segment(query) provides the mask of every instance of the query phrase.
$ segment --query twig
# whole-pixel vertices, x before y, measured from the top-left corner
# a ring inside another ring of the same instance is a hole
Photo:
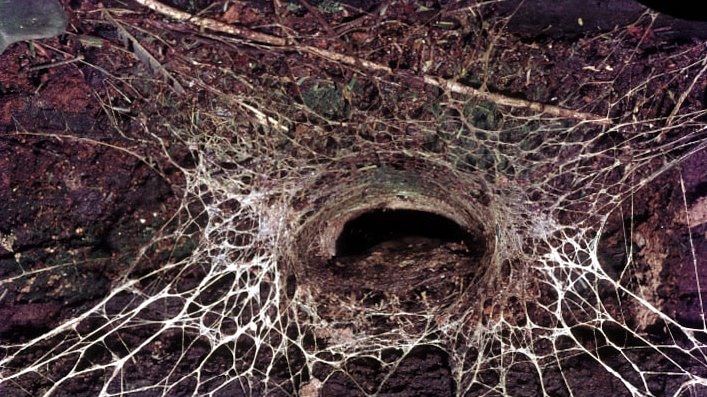
[[[560,117],[575,119],[602,125],[610,125],[612,120],[591,113],[587,113],[561,107],[523,99],[510,97],[495,93],[479,90],[456,82],[430,76],[424,76],[425,83],[452,91],[461,94],[502,105],[519,108],[527,108],[534,111]]]
[[[63,139],[105,147],[122,152],[137,159],[151,169],[165,180],[168,181],[170,180],[164,172],[159,169],[155,161],[146,156],[142,156],[135,151],[116,145],[91,138],[70,135],[68,134],[47,133],[39,132],[27,132],[25,131],[12,133],[12,135],[19,136],[27,136],[49,138],[53,138],[63,143]]]
[[[684,91],[678,99],[674,108],[667,120],[666,126],[670,126],[678,113],[688,95],[691,93],[695,86],[707,69],[707,56],[702,61],[703,66],[691,83],[688,89]]]
[[[336,35],[336,34],[333,30],[330,25],[322,15],[320,11],[315,7],[310,4],[307,0],[299,0],[299,3],[306,8],[308,12],[314,16],[322,27],[326,30],[332,40]]]
[[[274,36],[240,28],[208,18],[194,16],[188,13],[166,5],[154,0],[136,0],[136,2],[157,12],[177,20],[191,23],[202,28],[229,34],[240,37],[260,43],[269,44],[275,46],[283,47],[288,44],[287,40]]]
[[[80,55],[74,58],[56,62],[52,63],[49,63],[33,66],[28,69],[30,71],[36,71],[65,65],[76,62],[81,61],[84,59],[83,55]]]
[[[118,22],[108,13],[104,13],[105,18],[118,29],[118,34],[128,48],[132,47],[133,53],[139,61],[145,64],[153,74],[160,75],[168,81],[169,85],[176,93],[182,95],[186,92],[177,79],[173,77],[152,54],[145,48],[140,43],[136,38],[132,35]]]
[[[525,108],[535,111],[559,117],[576,119],[602,125],[611,125],[611,120],[605,117],[523,99],[514,98],[469,87],[456,82],[433,76],[425,75],[421,77],[424,83],[449,90],[453,92],[488,101],[501,105],[519,108]],[[139,3],[157,12],[180,21],[187,21],[202,28],[238,36],[259,43],[280,47],[286,47],[293,44],[282,38],[232,26],[212,19],[193,16],[188,13],[163,4],[155,0],[135,0]],[[392,74],[393,70],[389,67],[363,59],[312,46],[297,46],[296,50],[349,65],[363,68],[367,70]]]
[[[460,83],[428,75],[424,75],[422,79],[426,84],[446,89],[452,92],[495,103],[499,105],[503,105],[518,108],[526,108],[535,111],[560,117],[576,119],[603,125],[611,125],[611,120],[594,114],[582,112],[556,106],[528,100],[511,97],[478,89],[460,84]],[[393,70],[389,67],[365,60],[311,46],[307,46],[303,49],[309,53],[334,61],[340,62],[348,65],[362,67],[371,71],[383,72],[392,74]]]

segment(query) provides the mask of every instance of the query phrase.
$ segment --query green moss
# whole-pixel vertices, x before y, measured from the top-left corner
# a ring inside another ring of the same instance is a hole
[[[464,116],[468,121],[469,123],[478,128],[484,130],[495,130],[498,128],[501,117],[494,104],[486,102],[481,102],[469,101],[464,108]]]
[[[346,117],[348,112],[348,104],[343,95],[341,88],[331,82],[322,80],[317,80],[310,86],[302,91],[302,98],[305,105],[315,113],[330,119],[342,119]]]
[[[340,2],[325,0],[318,4],[317,7],[321,12],[326,13],[335,13],[340,11],[344,9]]]

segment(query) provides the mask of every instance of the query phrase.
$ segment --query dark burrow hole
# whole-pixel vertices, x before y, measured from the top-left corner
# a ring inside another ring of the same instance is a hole
[[[336,257],[342,257],[360,255],[385,242],[392,246],[399,245],[402,250],[411,238],[423,239],[432,248],[449,242],[464,243],[472,255],[481,255],[485,250],[485,246],[480,236],[476,236],[451,219],[429,212],[414,210],[404,210],[376,209],[353,219],[346,223],[336,242]]]

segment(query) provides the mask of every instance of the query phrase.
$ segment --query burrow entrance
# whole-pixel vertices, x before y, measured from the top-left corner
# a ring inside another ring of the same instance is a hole
[[[396,319],[395,313],[427,313],[431,311],[444,310],[476,295],[471,293],[486,269],[488,247],[483,234],[476,234],[453,220],[442,215],[422,210],[377,207],[357,214],[343,223],[335,240],[333,256],[325,260],[315,261],[306,281],[316,286],[319,315],[328,320],[342,320],[342,316],[364,318],[369,310],[371,314],[366,321],[369,331],[390,329],[390,322]],[[356,307],[345,315],[341,311],[342,307]]]
[[[427,167],[435,174],[430,174],[386,168],[363,174],[350,185],[323,184],[314,191],[320,199],[309,200],[318,204],[317,211],[309,213],[293,234],[288,253],[286,291],[288,299],[301,299],[313,307],[316,317],[329,323],[348,324],[368,333],[384,332],[404,324],[424,330],[432,312],[454,317],[477,304],[488,289],[498,271],[494,268],[496,211],[494,200],[489,200],[483,180],[461,180],[441,169]]]
[[[463,245],[462,250],[467,250],[469,255],[482,255],[485,249],[482,241],[453,220],[440,215],[425,211],[402,209],[394,210],[382,208],[367,212],[347,222],[336,241],[336,258],[363,255],[377,249],[391,251],[400,250],[399,254],[421,246],[432,248],[452,243]]]

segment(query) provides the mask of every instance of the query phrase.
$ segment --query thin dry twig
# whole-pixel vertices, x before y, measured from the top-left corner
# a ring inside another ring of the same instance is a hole
[[[327,32],[332,38],[336,36],[336,34],[329,23],[326,20],[318,9],[310,4],[307,0],[299,0],[299,3],[306,8],[308,12],[312,14],[319,23]]]
[[[506,106],[518,108],[525,108],[542,113],[560,117],[576,119],[603,125],[611,125],[611,120],[597,115],[523,99],[515,98],[470,87],[454,81],[427,75],[421,77],[426,84],[442,88],[450,91],[456,93]],[[389,67],[358,58],[310,46],[302,48],[307,52],[334,61],[340,62],[348,65],[361,67],[370,71],[383,72],[392,74],[393,70]]]
[[[701,77],[707,70],[707,56],[702,61],[703,66],[691,83],[688,89],[683,92],[678,99],[674,108],[667,120],[666,125],[671,126],[674,119],[677,115],[687,97],[690,95],[698,81],[700,81]]]
[[[127,47],[132,47],[133,53],[139,61],[145,64],[153,74],[160,75],[168,81],[171,88],[181,95],[185,94],[185,90],[181,85],[163,65],[145,48],[140,43],[135,37],[131,34],[117,21],[108,13],[105,13],[105,18],[118,29],[118,34],[124,42]]]
[[[136,0],[136,2],[157,12],[179,21],[188,22],[202,28],[241,37],[256,42],[281,47],[285,46],[289,43],[286,39],[241,28],[208,18],[200,17],[196,16],[169,6],[154,0]]]
[[[84,59],[83,55],[79,55],[71,59],[68,59],[51,63],[49,63],[33,66],[28,69],[30,71],[37,71],[57,67],[81,61]]]
[[[603,125],[611,125],[611,120],[594,114],[576,111],[574,110],[523,99],[510,97],[495,93],[480,90],[467,86],[461,84],[457,82],[425,75],[424,80],[427,84],[440,87],[456,93],[468,95],[468,96],[506,106],[518,108],[527,108],[534,111],[560,117],[576,119]]]
[[[591,113],[587,113],[533,101],[511,97],[478,89],[460,84],[460,83],[433,76],[423,75],[421,79],[424,83],[446,89],[452,92],[492,102],[500,105],[518,108],[524,108],[554,116],[575,119],[602,125],[610,125],[612,120]],[[179,21],[189,22],[202,28],[238,36],[254,42],[280,47],[294,46],[295,44],[286,39],[237,27],[208,18],[198,17],[166,5],[154,0],[135,0],[140,4]],[[352,66],[359,67],[374,72],[381,72],[392,74],[393,70],[389,67],[363,59],[312,46],[300,46],[293,49]]]

